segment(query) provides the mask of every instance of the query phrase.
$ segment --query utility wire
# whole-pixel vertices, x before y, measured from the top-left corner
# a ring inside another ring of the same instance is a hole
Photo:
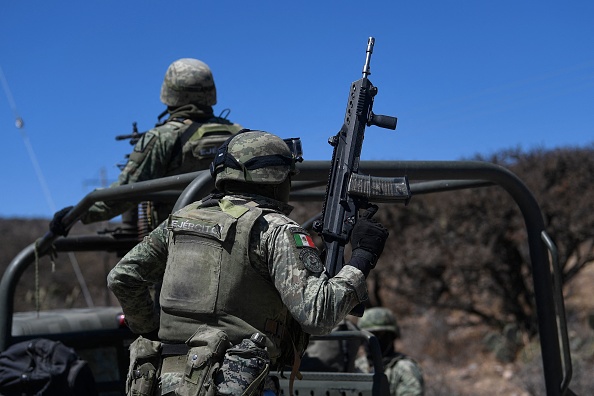
[[[22,137],[31,161],[35,170],[37,177],[42,189],[48,205],[52,213],[56,213],[56,207],[38,162],[34,151],[30,141],[26,133],[23,120],[19,114],[14,100],[1,66],[0,67],[0,79],[15,120],[15,125]],[[92,298],[81,270],[75,255],[73,252],[69,252],[68,255],[74,272],[88,307],[93,307],[94,305]]]

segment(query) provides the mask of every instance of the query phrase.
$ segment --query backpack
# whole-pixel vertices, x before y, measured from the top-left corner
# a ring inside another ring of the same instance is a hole
[[[98,394],[95,385],[95,381],[91,370],[86,361],[80,359],[73,349],[66,346],[60,342],[47,339],[38,338],[14,344],[0,354],[0,395],[7,396],[37,395],[42,396],[58,395],[63,396],[93,396]]]
[[[186,130],[182,132],[173,150],[172,158],[177,158],[181,153],[181,164],[180,168],[175,170],[176,173],[181,173],[191,172],[204,169],[209,169],[211,163],[215,157],[220,146],[229,138],[235,135],[242,127],[237,124],[233,124],[224,119],[214,118],[205,123],[194,122],[188,126]]]
[[[183,121],[176,119],[159,126],[161,129],[144,132],[131,153],[127,165],[129,174],[136,172],[140,163],[142,163],[157,142],[156,135],[162,132],[176,137],[175,142],[169,141],[173,145],[167,170],[164,176],[169,176],[209,169],[210,165],[216,154],[219,147],[229,138],[233,136],[243,128],[239,124],[234,124],[223,118],[215,117],[205,122],[193,122],[188,125]],[[137,165],[130,166],[131,161]]]
[[[220,123],[214,121],[223,121],[220,119],[214,119],[202,124],[195,122],[181,135],[182,152],[186,155],[190,154],[197,159],[208,159],[211,161],[215,156],[219,147],[229,138],[237,133],[241,128],[238,124]]]

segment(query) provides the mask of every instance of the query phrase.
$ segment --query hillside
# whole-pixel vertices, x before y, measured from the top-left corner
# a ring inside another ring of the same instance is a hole
[[[534,355],[534,348],[539,349],[536,341],[531,341],[514,362],[502,363],[486,346],[483,339],[494,331],[483,325],[468,326],[463,315],[450,313],[437,309],[427,309],[410,304],[405,307],[400,301],[398,306],[390,307],[400,313],[398,317],[404,338],[398,341],[398,348],[418,360],[423,367],[427,384],[427,395],[538,395],[543,393],[539,355]],[[580,394],[588,394],[578,390],[592,389],[594,384],[586,374],[594,368],[594,342],[591,328],[587,327],[587,312],[594,312],[591,286],[594,282],[594,266],[591,266],[573,282],[567,294],[566,305],[570,321],[569,326],[576,349],[572,352],[575,360],[579,353],[579,366],[575,367],[572,389]],[[40,261],[40,283],[39,292],[41,309],[68,307],[85,307],[85,302],[70,263],[66,256],[61,254],[55,261],[56,265],[54,273],[47,257]],[[92,254],[76,253],[77,257],[95,305],[116,305],[115,300],[105,288],[105,273],[118,261],[115,255],[106,253]],[[3,244],[1,254],[3,266],[19,250],[35,238],[47,225],[47,220],[0,219],[0,230],[11,229],[13,238],[11,244]],[[15,309],[21,311],[35,310],[35,272],[31,267],[24,275],[18,288]]]
[[[391,233],[380,262],[368,280],[371,304],[389,307],[396,313],[404,337],[398,341],[397,348],[419,361],[424,369],[428,395],[543,395],[544,391],[532,296],[533,292],[524,226],[512,201],[495,188],[490,187],[476,191],[451,192],[433,196],[417,196],[407,207],[381,206],[379,216]],[[594,282],[593,250],[594,204],[591,199],[593,192],[594,156],[591,148],[549,152],[501,153],[491,160],[508,166],[525,181],[541,206],[549,232],[558,244],[565,282],[564,286],[573,360],[573,378],[570,388],[578,394],[588,394],[594,387],[594,337],[593,330],[594,298],[591,286]],[[35,268],[28,268],[17,289],[15,310],[35,310],[37,300],[41,309],[64,307],[84,307],[86,304],[67,254],[61,254],[52,262],[46,256],[40,260],[37,289]],[[23,219],[0,219],[0,230],[3,236],[0,252],[0,267],[2,271],[19,251],[46,232],[49,220]],[[116,303],[105,287],[106,274],[119,259],[113,253],[75,253],[94,305],[111,305]],[[301,223],[320,210],[318,202],[297,205],[292,217]],[[77,224],[69,235],[94,233],[105,228],[114,229],[118,224],[100,224],[89,226]]]

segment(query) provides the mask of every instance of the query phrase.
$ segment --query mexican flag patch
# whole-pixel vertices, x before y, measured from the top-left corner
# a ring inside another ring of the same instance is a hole
[[[299,247],[309,247],[314,248],[316,247],[311,237],[308,235],[300,233],[296,233],[294,234],[293,234],[295,242],[298,248]]]

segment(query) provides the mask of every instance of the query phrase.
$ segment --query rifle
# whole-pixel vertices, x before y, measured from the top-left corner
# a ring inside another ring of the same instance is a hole
[[[115,139],[118,141],[123,140],[130,139],[129,143],[134,146],[146,132],[139,133],[137,126],[137,122],[133,122],[132,127],[133,125],[133,130],[131,134],[125,135],[116,135]],[[122,163],[118,163],[117,166],[120,170],[123,170],[126,165],[127,162],[130,154],[126,154],[125,157],[125,161]]]
[[[114,138],[117,140],[123,140],[130,139],[130,144],[135,146],[138,141],[146,132],[139,133],[138,130],[137,126],[137,122],[133,122],[133,129],[132,134],[126,135],[118,135]]]
[[[338,133],[327,140],[333,147],[333,152],[328,182],[323,205],[321,220],[314,222],[313,229],[319,233],[325,244],[325,267],[331,277],[337,274],[343,265],[344,246],[349,242],[352,229],[356,223],[359,209],[374,207],[370,202],[384,202],[403,201],[406,205],[411,195],[407,177],[387,178],[359,174],[359,164],[365,129],[366,126],[375,125],[379,127],[395,130],[397,121],[396,117],[377,115],[372,112],[374,98],[378,90],[367,78],[370,73],[370,61],[375,39],[371,36],[368,41],[362,78],[352,83],[349,91],[344,122]]]

